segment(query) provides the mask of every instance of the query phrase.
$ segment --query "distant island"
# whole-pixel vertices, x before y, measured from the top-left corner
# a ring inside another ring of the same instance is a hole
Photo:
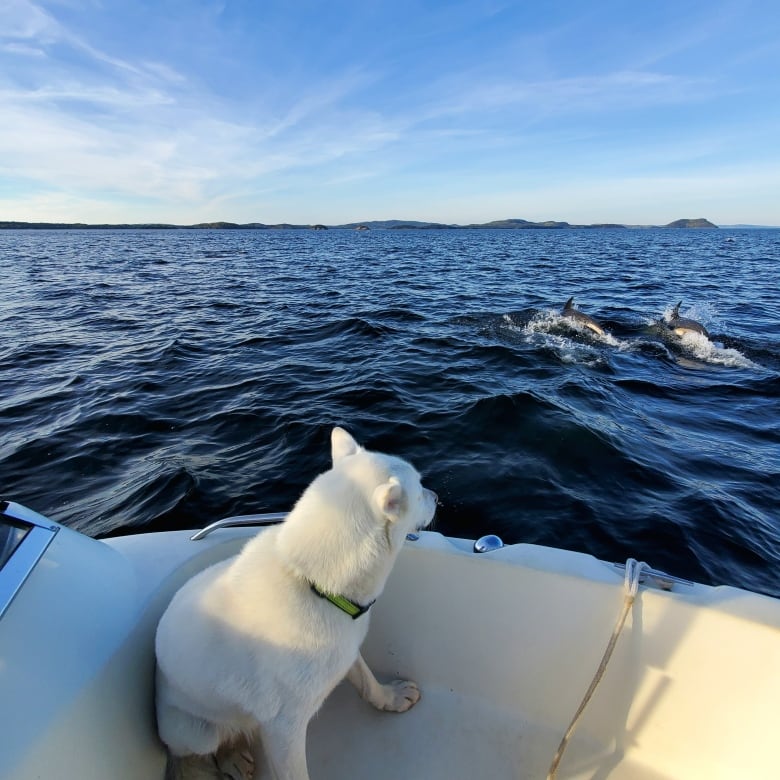
[[[717,225],[704,218],[691,219],[679,219],[665,225],[630,225],[607,223],[580,225],[559,221],[534,222],[521,219],[507,219],[468,225],[396,220],[359,222],[328,226],[321,224],[306,225],[283,223],[279,224],[215,222],[181,225],[159,223],[119,224],[54,223],[44,222],[0,221],[0,229],[30,229],[109,230],[122,229],[145,230],[247,230],[311,230],[346,229],[362,231],[373,229],[388,230],[425,230],[458,229],[546,230],[553,229],[575,230],[590,229],[643,229],[660,228],[683,229],[718,229]]]

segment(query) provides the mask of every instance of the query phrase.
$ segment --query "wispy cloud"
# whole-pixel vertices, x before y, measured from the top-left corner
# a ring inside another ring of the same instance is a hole
[[[191,202],[220,196],[221,190],[277,172],[308,165],[317,165],[348,155],[377,148],[397,137],[396,132],[369,111],[348,109],[342,105],[351,94],[370,85],[372,77],[364,69],[350,68],[339,78],[313,82],[308,88],[269,104],[261,99],[238,104],[191,85],[175,66],[159,61],[130,61],[102,51],[65,28],[44,11],[27,0],[15,0],[4,12],[2,37],[15,39],[5,46],[6,56],[25,56],[36,45],[46,46],[55,43],[76,49],[92,63],[91,69],[69,68],[66,63],[23,78],[0,77],[0,106],[5,120],[0,127],[0,171],[7,180],[57,182],[58,188],[82,188],[88,193],[124,194],[160,202],[183,199]],[[39,57],[54,57],[40,48]]]
[[[63,36],[64,32],[58,22],[39,5],[28,0],[4,0],[0,5],[0,35],[7,39],[34,40],[41,44],[47,44],[60,40]]]
[[[24,43],[11,42],[0,45],[0,52],[12,55],[20,55],[24,57],[45,57],[45,51],[40,47]]]
[[[488,80],[481,74],[471,78],[462,74],[458,78],[439,85],[432,92],[444,95],[439,99],[433,98],[427,105],[425,120],[450,116],[470,116],[478,120],[486,112],[510,111],[522,113],[524,122],[553,115],[579,115],[618,110],[622,112],[631,109],[670,106],[684,102],[706,100],[714,86],[703,79],[682,77],[659,72],[619,70],[596,75],[536,80]]]

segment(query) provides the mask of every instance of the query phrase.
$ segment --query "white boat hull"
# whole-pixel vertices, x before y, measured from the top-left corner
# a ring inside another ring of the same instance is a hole
[[[410,712],[399,715],[374,711],[347,685],[338,687],[309,727],[308,751],[312,780],[397,779],[544,778],[559,742],[596,670],[623,601],[622,572],[589,556],[530,545],[515,545],[482,555],[473,554],[469,543],[426,532],[406,544],[385,591],[373,608],[364,655],[381,679],[402,676],[418,681],[424,698]],[[53,777],[77,780],[150,780],[163,777],[165,757],[155,733],[153,709],[153,636],[157,621],[174,591],[197,570],[236,552],[255,529],[224,529],[196,542],[183,531],[95,541],[62,528],[0,620],[0,778],[14,780]],[[775,741],[780,684],[780,601],[739,590],[698,585],[672,593],[642,588],[604,676],[561,763],[557,778],[643,780],[727,780],[778,777]]]

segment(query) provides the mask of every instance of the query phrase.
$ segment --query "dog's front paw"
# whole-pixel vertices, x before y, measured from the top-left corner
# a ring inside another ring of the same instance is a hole
[[[393,712],[404,712],[408,710],[418,702],[421,697],[420,690],[415,682],[406,680],[397,680],[386,685],[382,686],[385,697],[385,701],[381,709]]]

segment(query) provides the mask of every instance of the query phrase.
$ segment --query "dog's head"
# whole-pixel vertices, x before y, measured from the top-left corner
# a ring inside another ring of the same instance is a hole
[[[342,475],[361,493],[367,505],[375,515],[394,527],[402,540],[409,531],[425,528],[432,521],[437,503],[436,493],[422,486],[420,475],[410,463],[398,457],[366,450],[360,446],[348,432],[336,426],[331,433],[331,448],[334,474]]]
[[[332,468],[317,477],[304,492],[280,529],[277,546],[280,552],[295,569],[324,588],[345,588],[348,583],[367,578],[384,582],[408,532],[426,527],[433,519],[437,502],[436,494],[422,486],[420,476],[411,464],[397,457],[364,449],[344,429],[336,427],[331,435]]]

